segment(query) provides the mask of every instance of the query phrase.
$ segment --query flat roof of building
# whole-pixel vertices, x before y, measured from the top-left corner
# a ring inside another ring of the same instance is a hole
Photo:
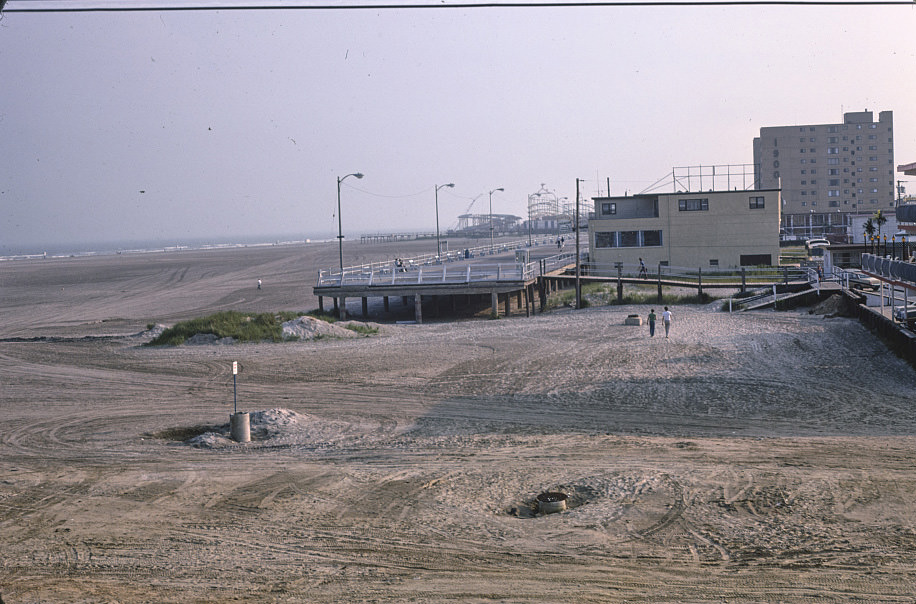
[[[594,196],[590,198],[594,200],[601,199],[617,199],[679,195],[725,194],[744,193],[752,194],[756,193],[777,192],[782,191],[778,187],[771,189],[748,189],[736,190],[732,189],[720,190],[688,191],[663,192],[655,193],[639,193],[626,195],[602,196]]]

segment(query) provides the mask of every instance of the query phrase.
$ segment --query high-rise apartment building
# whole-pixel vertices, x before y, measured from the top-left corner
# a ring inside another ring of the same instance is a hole
[[[871,111],[845,113],[841,124],[800,125],[761,128],[759,137],[753,140],[756,189],[782,189],[782,204],[781,232],[785,236],[845,235],[849,214],[872,214],[880,208],[887,212],[894,207],[895,190],[893,148],[893,111],[881,111],[876,122]]]

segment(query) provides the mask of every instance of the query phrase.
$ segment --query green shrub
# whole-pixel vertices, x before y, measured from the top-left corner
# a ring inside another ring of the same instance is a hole
[[[282,341],[282,322],[300,315],[293,313],[283,313],[279,314],[267,313],[252,315],[234,311],[222,311],[209,316],[180,322],[166,330],[146,345],[153,346],[182,344],[189,338],[198,334],[212,334],[219,338],[230,337],[242,342],[263,341]]]
[[[346,325],[346,329],[348,329],[362,335],[373,335],[378,333],[378,328],[365,325],[361,324],[354,324],[350,323],[352,324]]]

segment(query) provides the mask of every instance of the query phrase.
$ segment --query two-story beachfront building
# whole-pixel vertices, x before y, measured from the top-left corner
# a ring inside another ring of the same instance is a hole
[[[648,194],[620,197],[594,197],[594,218],[589,221],[590,262],[600,265],[612,265],[617,262],[632,264],[642,258],[649,267],[658,264],[687,267],[733,267],[777,264],[779,258],[780,190],[772,189]]]

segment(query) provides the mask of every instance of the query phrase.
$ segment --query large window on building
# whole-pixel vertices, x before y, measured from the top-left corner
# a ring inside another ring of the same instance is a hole
[[[761,196],[753,196],[749,198],[749,209],[765,209],[765,197]]]
[[[595,232],[595,244],[596,248],[638,247],[658,247],[662,246],[662,230],[648,230],[644,231]]]
[[[771,264],[772,258],[770,254],[742,254],[740,257],[740,266],[770,266]]]
[[[617,247],[616,238],[616,232],[595,232],[595,244],[597,248],[612,248]]]
[[[679,199],[679,211],[708,211],[708,198],[699,198],[697,199]]]
[[[616,215],[616,203],[612,202],[601,202],[601,211],[602,215]]]
[[[619,243],[619,247],[639,247],[639,231],[618,231]]]
[[[657,247],[662,245],[662,230],[648,230],[646,231],[642,231],[642,237],[643,241],[642,245],[646,247]]]

